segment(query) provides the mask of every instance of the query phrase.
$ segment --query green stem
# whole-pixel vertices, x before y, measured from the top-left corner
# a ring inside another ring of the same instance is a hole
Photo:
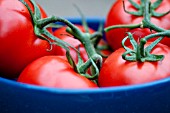
[[[170,31],[168,29],[167,31],[161,32],[160,32],[153,34],[148,35],[145,37],[143,38],[146,40],[148,40],[155,37],[161,36],[166,37],[164,36],[170,37]]]
[[[88,55],[89,59],[91,59],[95,62],[97,66],[95,66],[99,68],[94,70],[100,70],[102,63],[102,57],[98,54],[97,53],[95,49],[93,44],[91,42],[91,37],[100,36],[100,34],[99,33],[95,33],[91,35],[92,34],[87,33],[83,33],[80,29],[73,24],[67,20],[59,17],[51,16],[53,17],[47,18],[45,19],[40,21],[39,24],[40,24],[42,28],[51,23],[57,22],[61,22],[65,23],[68,27],[66,30],[67,32],[71,34],[83,44]],[[86,62],[86,63],[82,65],[84,65],[83,69],[82,67],[77,70],[84,70],[84,71],[88,69],[86,68],[89,68],[92,63]],[[97,71],[96,71],[97,73],[99,72]]]
[[[65,23],[65,24],[71,28],[74,33],[75,31],[75,34],[80,35],[82,35],[80,33],[82,32],[78,29],[80,28],[78,28],[73,24],[66,19],[60,17],[52,16],[53,17],[48,17],[42,20],[39,20],[38,23],[40,29],[41,29],[48,25],[52,23],[59,22]]]
[[[102,57],[98,54],[97,53],[91,41],[91,38],[94,37],[94,38],[102,35],[99,33],[95,33],[91,35],[90,33],[84,33],[76,26],[66,19],[54,16],[41,19],[40,17],[40,13],[41,13],[36,3],[32,0],[30,0],[34,7],[35,12],[33,12],[29,6],[24,0],[20,0],[27,8],[29,11],[33,22],[35,35],[40,38],[46,40],[52,44],[56,44],[60,46],[66,50],[66,55],[69,62],[72,65],[76,72],[81,72],[78,74],[86,75],[87,77],[87,74],[85,73],[88,68],[92,66],[96,73],[89,78],[97,78],[100,69],[102,64]],[[50,33],[47,29],[47,28],[52,26],[50,25],[57,22],[60,22],[65,24],[69,27],[68,28],[66,31],[70,33],[83,44],[85,48],[88,55],[89,59],[88,61],[84,63],[82,60],[78,62],[77,66],[70,55],[69,47],[71,47],[77,51],[78,55],[79,56],[80,56],[79,53],[80,54],[78,50],[68,43],[56,37]],[[79,66],[80,65],[82,66]]]
[[[150,9],[150,0],[146,0],[145,3],[144,7],[145,5],[144,10],[144,16],[143,14],[144,18],[142,22],[143,24],[144,29],[145,28],[148,28],[156,31],[159,32],[165,31],[166,30],[162,28],[157,26],[157,25],[154,24],[150,21],[151,15],[149,12],[151,11],[149,11]]]
[[[66,31],[74,36],[75,36],[75,38],[79,40],[84,46],[89,57],[89,58],[96,54],[97,54],[95,49],[93,45],[92,43],[91,45],[91,39],[90,41],[91,35],[88,33],[83,33],[80,31],[76,31],[79,32],[79,35],[75,34],[77,33],[75,32],[70,28],[69,27],[71,26],[69,26]]]
[[[66,24],[69,28],[67,28],[67,32],[68,32],[74,35],[75,37],[76,38],[84,45],[89,57],[93,56],[93,55],[97,54],[95,50],[95,49],[91,43],[91,39],[90,41],[91,35],[88,33],[82,33],[82,31],[77,27],[73,24],[67,20],[63,18],[53,16],[48,18],[47,18],[40,21],[39,20],[39,25],[41,25],[40,28],[42,28],[51,23],[58,22],[62,22]],[[100,34],[95,34],[98,35]],[[92,36],[94,37],[93,34]]]
[[[90,60],[89,61],[93,60],[94,62],[94,63],[90,62],[92,63],[86,62],[83,64],[81,64],[85,66],[83,67],[78,67],[80,68],[76,70],[80,70],[80,73],[82,73],[81,69],[82,70],[84,71],[87,70],[92,64],[95,69],[97,74],[95,75],[98,75],[98,73],[102,65],[102,56],[99,55],[96,51],[94,47],[94,46],[91,41],[91,37],[97,37],[101,35],[100,33],[95,33],[91,35],[90,33],[84,33],[77,27],[73,24],[67,20],[59,17],[52,16],[52,17],[44,19],[45,20],[41,21],[41,25],[43,25],[40,27],[45,27],[47,25],[51,23],[57,22],[61,22],[65,23],[68,27],[66,30],[67,32],[71,34],[83,44],[87,53]],[[95,65],[93,64],[95,63]],[[97,66],[97,70],[96,68]]]
[[[140,28],[142,24],[140,22],[139,24],[135,24],[121,25],[116,25],[110,26],[104,29],[105,32],[107,32],[113,29],[120,28],[130,28],[128,29]]]

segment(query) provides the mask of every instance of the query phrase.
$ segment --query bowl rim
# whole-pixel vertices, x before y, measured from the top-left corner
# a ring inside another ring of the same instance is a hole
[[[36,91],[52,93],[54,93],[59,94],[57,93],[64,94],[88,94],[105,93],[110,93],[121,92],[133,90],[145,89],[153,87],[155,87],[168,84],[169,82],[170,84],[170,77],[169,77],[154,81],[145,83],[132,85],[122,86],[105,87],[96,88],[82,89],[75,89],[59,88],[54,88],[42,86],[40,86],[29,84],[21,83],[14,80],[12,80],[0,77],[0,83],[6,85],[17,88],[29,90]]]

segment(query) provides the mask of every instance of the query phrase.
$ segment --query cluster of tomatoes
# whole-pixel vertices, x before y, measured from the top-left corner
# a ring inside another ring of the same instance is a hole
[[[164,55],[164,59],[160,61],[147,61],[143,62],[135,61],[128,61],[122,58],[122,55],[125,51],[121,44],[123,39],[127,36],[127,32],[131,32],[136,41],[137,41],[146,36],[153,33],[147,28],[137,28],[133,29],[125,28],[119,28],[111,30],[106,33],[106,42],[102,39],[98,40],[97,47],[108,43],[111,49],[103,50],[99,52],[105,54],[109,57],[105,58],[103,55],[103,60],[102,65],[95,68],[99,68],[99,72],[96,79],[92,80],[85,76],[78,73],[75,70],[68,60],[66,49],[59,46],[52,41],[52,39],[47,39],[42,35],[35,35],[36,30],[39,32],[35,27],[36,24],[32,16],[35,15],[37,10],[31,0],[24,0],[27,4],[29,6],[30,10],[21,1],[17,0],[13,0],[11,5],[11,0],[0,0],[0,15],[2,15],[0,18],[0,76],[6,78],[13,79],[17,78],[18,83],[19,82],[49,87],[66,88],[93,88],[115,86],[139,84],[153,81],[161,79],[170,76],[170,69],[169,71],[170,63],[170,39],[166,37],[152,49],[151,53],[153,54]],[[124,9],[126,7],[127,10],[136,11],[136,7],[135,7],[127,0],[121,1],[123,0],[117,0],[113,5],[109,12],[105,22],[105,27],[108,27],[114,25],[133,24],[140,23],[144,17],[140,16],[135,16],[127,13]],[[90,56],[82,42],[66,31],[67,27],[63,26],[58,28],[54,31],[50,28],[47,29],[50,34],[72,46],[69,49],[69,53],[72,57],[72,60],[79,64],[79,58],[80,56],[83,62],[87,62]],[[166,29],[170,29],[170,13],[162,17],[151,17],[151,22],[162,28]],[[169,10],[170,0],[163,0],[159,7],[155,9],[158,12],[166,12]],[[48,18],[48,17],[42,7],[38,5],[41,13],[37,18],[44,19]],[[85,33],[87,32],[83,25],[75,25],[79,30]],[[91,28],[88,28],[88,34],[94,34],[97,32]],[[131,48],[131,43],[127,41],[125,44]],[[134,0],[136,4],[140,4],[140,0]],[[151,0],[151,2],[155,3],[155,0]],[[145,45],[149,46],[150,42]],[[88,69],[87,73],[91,73]],[[96,48],[96,54],[98,50]]]

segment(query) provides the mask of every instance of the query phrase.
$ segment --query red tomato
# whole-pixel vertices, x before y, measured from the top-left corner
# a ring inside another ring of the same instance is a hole
[[[0,15],[4,15],[0,17],[0,63],[0,76],[6,77],[13,78],[17,77],[27,64],[40,57],[46,55],[50,55],[55,53],[52,51],[47,51],[47,49],[51,47],[50,46],[48,42],[38,38],[34,33],[34,30],[31,17],[26,7],[18,0],[1,0],[0,3]],[[42,17],[46,17],[46,16],[45,12],[44,12],[41,7]],[[33,9],[32,5],[31,4],[31,9]],[[29,2],[28,0],[25,2]]]
[[[73,36],[70,34],[66,32],[66,27],[62,27],[54,31],[53,35],[54,33],[54,37],[55,36],[72,45],[74,46],[77,50],[79,46],[79,48],[81,57],[82,57],[85,62],[88,58],[86,51],[84,47],[79,40],[75,39],[74,36]],[[56,54],[59,55],[65,56],[66,52],[65,49],[64,49],[59,46],[54,47],[56,48]],[[70,48],[70,53],[75,61],[77,62],[78,60],[77,52],[72,48]],[[85,31],[84,27],[80,25],[75,25],[82,30],[84,33]],[[89,33],[91,34],[95,32],[93,29],[89,29]]]
[[[106,21],[105,27],[108,27],[113,25],[124,24],[138,24],[142,21],[143,17],[139,16],[134,16],[125,12],[124,13],[123,4],[122,0],[117,0],[113,5],[110,10],[107,16]],[[118,29],[110,30],[110,31],[106,33],[106,38],[108,42],[108,44],[113,48],[111,49],[115,50],[121,47],[122,47],[121,44],[122,39],[125,37],[127,31],[132,33],[137,41],[140,36],[141,38],[151,33],[149,29],[139,29],[139,28],[131,30],[124,28]],[[170,14],[167,15],[159,18],[153,17],[151,17],[151,22],[161,27],[166,29],[170,29]],[[156,12],[161,12],[163,13],[169,11],[170,1],[170,0],[163,0],[161,4],[156,10]],[[126,10],[131,11],[136,11],[136,9],[132,6],[128,0],[124,0],[125,2],[125,4]],[[160,42],[166,45],[170,46],[170,40],[169,38],[165,38]],[[140,0],[134,0],[134,2],[139,3],[140,3]],[[157,1],[155,0],[151,0],[151,2]],[[129,45],[131,43],[126,43],[126,45]]]
[[[163,55],[166,57],[162,60],[164,61],[152,62],[132,62],[122,59],[122,54],[126,51],[122,48],[120,48],[114,52],[107,58],[102,67],[100,72],[98,80],[99,84],[100,87],[113,86],[131,85],[135,84],[139,84],[153,81],[168,77],[169,75],[170,77],[170,68],[169,70],[170,64],[170,49],[168,46],[161,44],[159,44],[155,46],[151,52],[153,54]]]
[[[18,79],[18,82],[26,83],[36,85],[44,86],[48,87],[63,88],[97,88],[97,85],[93,82],[75,72],[71,66],[68,62],[68,61],[64,59],[59,56],[44,56],[34,61],[25,68],[21,74]]]

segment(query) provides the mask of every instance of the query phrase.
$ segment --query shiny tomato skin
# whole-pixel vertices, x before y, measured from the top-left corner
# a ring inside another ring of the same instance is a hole
[[[165,57],[163,61],[153,62],[132,62],[124,60],[121,55],[126,51],[122,48],[120,48],[114,52],[107,58],[102,67],[100,72],[98,81],[100,87],[119,86],[132,85],[136,84],[140,84],[150,82],[168,77],[170,76],[170,68],[169,70],[170,64],[170,48],[167,46],[162,44],[158,44],[153,50],[151,53],[153,54],[164,55]]]
[[[125,11],[124,13],[123,4],[122,0],[117,0],[111,7],[107,15],[106,20],[105,27],[108,27],[113,25],[128,24],[138,24],[142,21],[143,17],[135,16],[128,14]],[[115,50],[121,47],[122,47],[121,44],[122,39],[125,37],[126,33],[127,32],[131,32],[134,36],[137,41],[139,37],[140,38],[141,38],[149,34],[151,34],[150,30],[145,28],[146,29],[140,29],[138,28],[131,30],[124,28],[119,28],[110,31],[106,33],[106,38],[108,43],[114,51]],[[170,14],[167,15],[159,18],[153,17],[151,17],[151,22],[155,24],[160,27],[164,28],[165,29],[170,29]],[[170,0],[163,0],[161,4],[156,10],[156,12],[165,12],[169,11],[170,1]],[[128,0],[124,0],[125,4],[126,10],[131,11],[136,11],[136,9],[132,6]],[[166,38],[160,42],[164,44],[170,46],[170,40],[169,38]],[[139,3],[140,3],[140,0],[134,0],[134,2]],[[127,45],[131,44],[129,42],[125,44]],[[151,0],[151,2],[157,1],[155,0]]]
[[[66,32],[66,27],[62,27],[58,29],[53,32],[53,35],[57,37],[70,44],[77,49],[79,48],[80,54],[84,62],[85,61],[89,58],[88,57],[86,51],[83,45],[80,41],[74,38],[75,37],[70,34]],[[60,55],[65,56],[66,54],[66,53],[65,49],[62,48],[58,46],[55,47],[56,53],[58,55]],[[70,53],[75,61],[77,62],[78,60],[77,52],[72,48],[70,48]],[[76,25],[81,31],[85,32],[85,30],[83,26],[81,25]],[[89,33],[91,34],[95,32],[93,29],[89,29]]]
[[[34,61],[25,68],[21,74],[18,79],[18,82],[20,82],[35,85],[43,86],[47,87],[60,88],[68,88],[77,89],[82,88],[80,89],[89,88],[97,88],[97,85],[93,82],[75,72],[71,66],[66,59],[61,58],[63,57],[57,56],[44,56]]]
[[[54,54],[56,54],[52,51],[48,52],[47,49],[51,48],[48,42],[38,38],[34,33],[34,31],[32,21],[29,13],[26,7],[18,0],[1,0],[0,3],[0,15],[4,15],[0,17],[0,67],[0,76],[6,77],[9,78],[16,78],[24,68],[27,65],[34,60],[42,56]],[[41,7],[42,17],[47,17],[47,16]],[[27,4],[28,3],[30,1],[26,0]],[[31,9],[33,9],[32,5],[31,4]]]

